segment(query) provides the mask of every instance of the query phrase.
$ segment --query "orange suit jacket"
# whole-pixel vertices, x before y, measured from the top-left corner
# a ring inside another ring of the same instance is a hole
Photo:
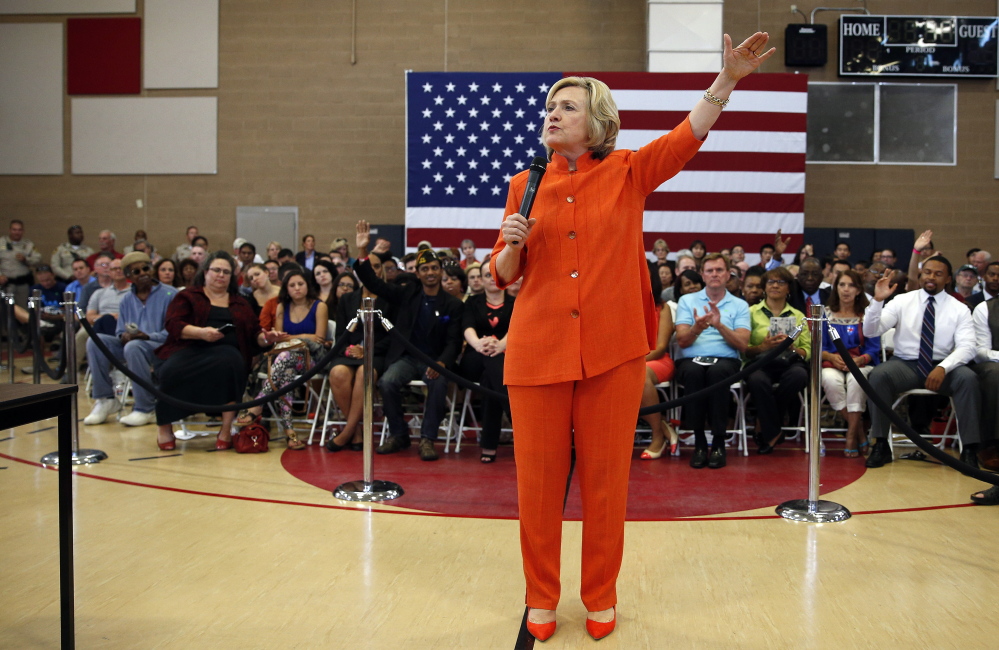
[[[629,360],[645,355],[656,345],[656,315],[643,240],[643,216],[646,197],[679,171],[701,146],[686,119],[672,131],[637,151],[615,150],[600,161],[588,153],[576,160],[577,171],[569,171],[566,159],[555,153],[537,192],[531,216],[537,220],[521,253],[515,276],[501,279],[495,268],[495,256],[506,246],[500,233],[490,261],[491,272],[501,288],[524,276],[511,321],[505,364],[505,384],[529,386],[551,384],[596,376]],[[529,171],[524,171],[511,179],[505,215],[518,212]]]

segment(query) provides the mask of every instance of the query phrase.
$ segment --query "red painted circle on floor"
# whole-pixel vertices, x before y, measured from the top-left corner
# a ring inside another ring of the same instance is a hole
[[[652,461],[637,460],[641,449],[636,449],[630,478],[628,521],[654,521],[685,517],[713,515],[775,506],[787,500],[807,498],[807,456],[800,449],[780,449],[765,457],[752,452],[746,458],[729,449],[726,468],[694,470],[688,465],[692,449],[684,448],[680,458],[665,457]],[[404,496],[388,503],[394,506],[460,517],[518,518],[515,466],[512,447],[500,447],[497,462],[490,465],[480,464],[477,446],[466,446],[460,454],[443,454],[442,445],[437,445],[440,458],[437,462],[420,462],[415,444],[407,450],[386,456],[375,455],[373,469],[374,479],[397,482],[404,490]],[[304,451],[284,451],[281,462],[288,472],[300,480],[330,492],[344,482],[363,479],[362,453],[347,451],[331,453],[314,444]],[[865,471],[863,458],[844,459],[841,450],[832,449],[821,461],[821,493],[826,494],[856,481]],[[581,508],[578,481],[574,476],[566,508],[566,520],[580,520]]]

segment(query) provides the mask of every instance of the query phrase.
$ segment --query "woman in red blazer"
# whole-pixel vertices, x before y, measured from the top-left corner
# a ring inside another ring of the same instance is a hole
[[[738,81],[774,53],[765,49],[769,35],[757,32],[735,49],[725,34],[724,68],[684,121],[671,132],[637,151],[613,150],[621,121],[607,85],[593,78],[571,77],[560,80],[548,92],[542,138],[550,159],[529,219],[517,213],[527,180],[527,171],[512,178],[504,221],[490,261],[492,274],[501,288],[523,278],[508,336],[505,382],[508,386],[514,425],[523,563],[527,586],[528,628],[537,639],[545,640],[555,632],[555,611],[559,598],[562,506],[573,446],[576,452],[583,510],[581,598],[588,611],[586,629],[595,638],[603,638],[616,627],[616,581],[622,559],[628,482],[636,418],[644,380],[644,357],[656,344],[657,322],[642,234],[645,198],[673,175],[696,153]]]

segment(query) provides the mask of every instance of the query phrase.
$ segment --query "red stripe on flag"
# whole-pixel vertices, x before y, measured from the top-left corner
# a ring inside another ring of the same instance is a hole
[[[646,210],[668,211],[753,212],[784,213],[804,213],[804,194],[729,193],[717,192],[655,192],[646,199]]]
[[[723,112],[713,127],[712,131],[722,130],[735,131],[796,132],[804,132],[808,129],[806,115],[801,113],[734,112]],[[652,111],[633,110],[620,112],[622,129],[670,130],[681,123],[690,111]]]
[[[423,240],[429,241],[435,250],[442,248],[459,248],[463,239],[470,239],[475,242],[477,249],[491,250],[499,234],[500,224],[497,222],[495,230],[448,228],[406,228],[406,245],[415,248]]]
[[[622,72],[618,73],[604,72],[571,72],[562,76],[587,76],[596,78],[604,82],[612,89],[659,90],[705,90],[715,81],[717,75],[713,73],[662,73]],[[776,73],[752,74],[739,81],[737,91],[744,90],[790,92],[807,92],[808,76],[803,74]]]
[[[758,171],[773,172],[803,173],[806,154],[735,152],[705,152],[701,151],[685,165],[684,169],[692,171],[741,171],[754,172]]]

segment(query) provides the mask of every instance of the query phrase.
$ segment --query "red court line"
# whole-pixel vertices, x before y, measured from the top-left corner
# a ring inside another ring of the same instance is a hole
[[[391,510],[301,502],[232,495],[179,488],[144,483],[72,471],[77,476],[126,485],[193,495],[253,502],[315,508],[417,516],[463,518],[493,520],[517,520],[511,517],[489,516],[455,515],[423,511]],[[685,521],[731,521],[781,519],[779,515],[717,516],[633,519],[628,522]],[[971,503],[917,507],[860,511],[852,511],[852,515],[866,515],[916,512],[971,507],[977,504]],[[46,466],[39,463],[0,453],[0,457],[24,464],[57,472],[57,467]]]

